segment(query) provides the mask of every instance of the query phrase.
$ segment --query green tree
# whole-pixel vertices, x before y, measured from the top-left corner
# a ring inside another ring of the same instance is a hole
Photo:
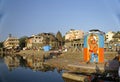
[[[62,35],[60,31],[58,31],[56,35],[56,37],[59,42],[59,46],[62,46],[63,40],[63,39]]]
[[[19,41],[20,48],[23,49],[26,45],[26,39],[29,37],[26,36],[24,36],[20,38]]]
[[[3,48],[3,42],[0,42],[0,48]]]
[[[65,42],[65,36],[63,36],[62,40],[64,41],[62,41],[64,46]]]

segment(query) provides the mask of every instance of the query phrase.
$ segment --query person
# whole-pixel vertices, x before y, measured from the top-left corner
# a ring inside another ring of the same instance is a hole
[[[120,66],[120,49],[117,54],[113,60],[117,60],[119,63]]]
[[[120,49],[117,54],[113,60],[116,60],[117,61],[119,66],[118,67],[118,75],[120,79]]]
[[[120,49],[118,52],[118,57],[119,65],[118,74],[120,80]]]
[[[119,79],[120,77],[120,67],[119,65],[118,73]]]
[[[118,52],[118,57],[119,63],[120,65],[120,49]]]

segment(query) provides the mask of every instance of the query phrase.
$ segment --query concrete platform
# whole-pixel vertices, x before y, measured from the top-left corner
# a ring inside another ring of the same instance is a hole
[[[69,72],[66,72],[62,74],[62,76],[64,79],[67,79],[67,80],[70,79],[70,80],[73,80],[73,82],[90,82],[90,80],[88,76],[85,75],[78,75],[79,74],[69,73]],[[69,82],[69,81],[65,81],[65,82]],[[70,81],[71,82],[71,81]]]
[[[110,60],[112,61],[109,61],[105,63],[98,63],[100,64],[90,63],[88,64],[84,62],[82,62],[75,64],[70,64],[68,65],[69,71],[79,73],[89,73],[87,74],[92,73],[96,73],[100,74],[106,72],[114,72],[118,71],[119,66],[119,62],[115,60]]]

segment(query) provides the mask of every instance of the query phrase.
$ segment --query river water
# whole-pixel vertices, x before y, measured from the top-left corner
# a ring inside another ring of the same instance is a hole
[[[34,61],[31,59],[23,59],[22,57],[18,56],[4,56],[0,57],[0,82],[77,82],[69,79],[62,78],[62,75],[64,71],[63,70],[59,70],[55,68],[50,67],[41,63],[42,62]],[[102,80],[102,82],[119,82],[119,80],[114,80],[110,78],[112,77],[106,79],[109,79],[109,81],[107,80]],[[97,81],[92,81],[95,82],[99,82]],[[101,79],[103,79],[102,77]]]
[[[15,58],[8,56],[6,57],[0,57],[0,82],[64,82],[63,78],[60,76],[62,76],[62,72],[64,71],[58,71],[57,69],[51,68],[46,67],[45,69],[43,66],[42,70],[40,67],[35,69],[34,67],[26,65],[28,64],[26,63],[20,58],[19,57]]]

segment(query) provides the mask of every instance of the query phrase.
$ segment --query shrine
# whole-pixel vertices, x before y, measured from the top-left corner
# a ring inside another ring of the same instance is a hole
[[[84,40],[84,51],[83,49],[84,53],[83,51],[84,55],[84,61],[86,62],[90,62],[103,63],[104,61],[104,33],[98,30],[90,30],[86,35],[85,33]]]

